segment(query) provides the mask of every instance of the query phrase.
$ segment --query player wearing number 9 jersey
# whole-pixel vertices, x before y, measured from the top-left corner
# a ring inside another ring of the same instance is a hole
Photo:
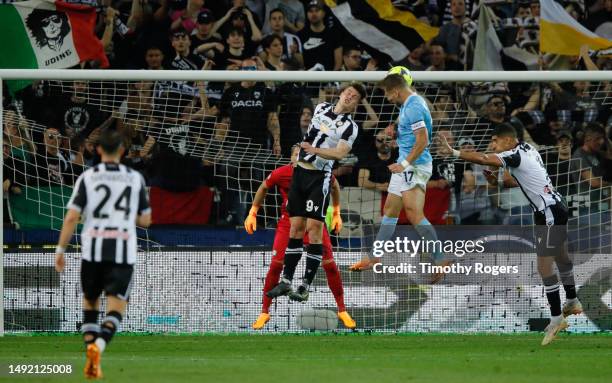
[[[137,251],[136,225],[147,227],[151,222],[151,212],[143,178],[137,171],[119,163],[124,151],[122,136],[118,132],[107,130],[101,134],[97,150],[102,159],[101,163],[87,170],[78,178],[72,195],[67,205],[68,211],[65,218],[56,252],[56,270],[61,273],[65,267],[64,252],[82,215],[84,219],[81,234],[82,255],[81,270],[81,285],[83,293],[83,323],[81,327],[86,348],[86,359],[85,374],[87,378],[97,379],[102,377],[100,364],[101,354],[118,329],[126,308],[132,284],[132,277]],[[98,324],[100,297],[103,290],[107,296],[106,313],[101,325]]]

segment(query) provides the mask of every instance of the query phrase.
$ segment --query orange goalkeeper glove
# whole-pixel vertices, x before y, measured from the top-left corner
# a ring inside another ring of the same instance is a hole
[[[332,230],[334,230],[336,234],[339,234],[342,228],[343,223],[340,214],[340,205],[337,205],[333,206],[333,211],[331,225]]]
[[[257,221],[256,219],[259,206],[255,205],[253,205],[250,210],[248,215],[245,221],[244,222],[244,227],[248,234],[253,234],[257,227]]]

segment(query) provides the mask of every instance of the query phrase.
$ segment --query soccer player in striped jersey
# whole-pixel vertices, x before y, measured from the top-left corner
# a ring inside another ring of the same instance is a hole
[[[290,223],[289,216],[286,210],[287,196],[300,148],[298,144],[292,148],[291,163],[276,169],[262,182],[254,198],[249,214],[244,223],[246,231],[251,234],[256,230],[257,218],[257,212],[264,201],[268,190],[276,185],[282,197],[281,212],[281,217],[277,225],[273,247],[273,256],[264,282],[262,310],[258,318],[252,325],[253,329],[262,329],[270,319],[269,308],[273,300],[266,296],[267,292],[278,283],[283,266],[285,253],[289,241]],[[336,301],[339,318],[347,328],[355,328],[355,322],[348,313],[345,308],[341,276],[333,257],[332,246],[328,232],[324,228],[322,241],[323,247],[322,264],[327,277],[328,285]],[[332,177],[331,195],[333,206],[333,215],[330,229],[335,230],[338,234],[342,227],[342,221],[340,215],[340,187],[336,179]],[[309,245],[308,233],[304,237],[304,244]],[[297,296],[298,300],[303,297]]]
[[[365,87],[360,83],[352,82],[341,90],[337,104],[321,103],[316,106],[311,122],[302,142],[297,164],[295,168],[288,196],[287,210],[290,217],[290,237],[286,250],[282,277],[280,283],[265,294],[270,298],[291,294],[292,299],[301,300],[307,299],[309,287],[315,275],[323,256],[322,233],[329,201],[329,194],[332,167],[335,160],[342,160],[350,151],[358,133],[358,128],[351,115],[366,95]],[[304,232],[308,232],[310,242],[307,248],[306,270],[300,286],[294,292],[291,286],[296,267],[302,257]]]
[[[107,130],[100,135],[97,149],[102,161],[79,176],[67,206],[68,211],[65,218],[56,250],[55,267],[58,272],[62,272],[65,266],[64,254],[81,216],[85,217],[81,233],[82,258],[81,265],[81,285],[83,293],[83,324],[81,328],[86,348],[86,356],[85,377],[93,379],[102,378],[100,362],[102,353],[118,329],[126,309],[132,284],[132,276],[137,253],[137,240],[136,225],[147,228],[151,222],[151,212],[143,178],[140,173],[121,164],[120,160],[125,150],[122,137],[118,132]],[[106,294],[106,314],[100,326],[98,323],[100,296],[103,290]]]
[[[384,90],[386,99],[390,102],[400,106],[399,121],[397,125],[397,132],[388,132],[397,136],[397,143],[399,147],[399,155],[397,162],[388,166],[392,174],[389,184],[388,193],[384,208],[384,213],[379,231],[376,237],[376,241],[388,241],[394,233],[402,207],[405,209],[406,215],[419,235],[429,241],[437,241],[437,235],[435,229],[424,215],[423,210],[425,199],[426,185],[432,173],[432,157],[429,150],[432,136],[432,118],[426,101],[411,88],[412,82],[408,69],[400,67],[400,73],[392,73],[398,71],[396,67],[391,69],[389,74],[381,81],[379,86]],[[370,269],[376,263],[380,261],[374,257],[366,257],[350,267],[351,271],[360,271]],[[433,252],[433,260],[436,264],[444,266],[450,262],[443,257],[442,252]],[[434,274],[431,283],[437,283],[443,274]]]
[[[582,313],[582,306],[576,295],[573,265],[567,251],[567,233],[568,209],[563,197],[554,189],[540,155],[536,149],[527,143],[519,143],[515,128],[508,124],[500,124],[492,136],[492,149],[495,153],[489,154],[452,149],[446,141],[445,153],[459,159],[478,164],[507,169],[513,178],[504,182],[504,187],[520,187],[533,209],[535,226],[534,230],[536,247],[538,270],[543,282],[551,313],[551,320],[546,329],[542,345],[546,345],[553,341],[558,332],[568,327],[565,316]],[[555,262],[566,294],[567,301],[561,308],[559,278],[553,267]],[[496,174],[485,170],[485,175],[490,183],[497,185]]]

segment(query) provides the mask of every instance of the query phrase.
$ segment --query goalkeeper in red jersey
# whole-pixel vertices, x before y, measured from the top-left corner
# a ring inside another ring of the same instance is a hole
[[[272,302],[272,298],[267,297],[266,293],[279,283],[280,276],[283,269],[285,251],[289,241],[290,223],[289,216],[286,210],[287,196],[300,147],[296,144],[292,149],[291,163],[276,169],[264,180],[258,189],[248,216],[244,223],[246,231],[251,235],[256,229],[256,217],[258,209],[264,202],[268,189],[274,186],[278,187],[283,200],[281,207],[281,217],[277,225],[273,248],[273,255],[264,284],[262,310],[258,318],[252,325],[253,329],[262,329],[270,319],[269,308]],[[333,294],[337,304],[339,318],[347,328],[355,328],[356,324],[346,310],[344,303],[342,282],[340,273],[333,257],[331,242],[328,232],[323,229],[323,249],[322,264],[326,274],[329,287]],[[340,216],[339,193],[339,183],[333,178],[332,189],[333,216],[331,226],[337,233],[341,230],[342,222]],[[308,296],[298,295],[290,295],[290,300],[305,301]],[[304,243],[309,243],[307,232],[304,237]]]

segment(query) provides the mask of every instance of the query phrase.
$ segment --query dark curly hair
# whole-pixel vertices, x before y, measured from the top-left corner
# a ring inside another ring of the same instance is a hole
[[[70,30],[69,22],[66,13],[37,8],[33,10],[33,12],[28,15],[26,19],[26,24],[35,39],[38,46],[42,48],[43,46],[48,45],[48,39],[43,29],[43,20],[44,20],[52,16],[58,16],[61,21],[60,38],[59,36],[60,43],[69,34]]]

